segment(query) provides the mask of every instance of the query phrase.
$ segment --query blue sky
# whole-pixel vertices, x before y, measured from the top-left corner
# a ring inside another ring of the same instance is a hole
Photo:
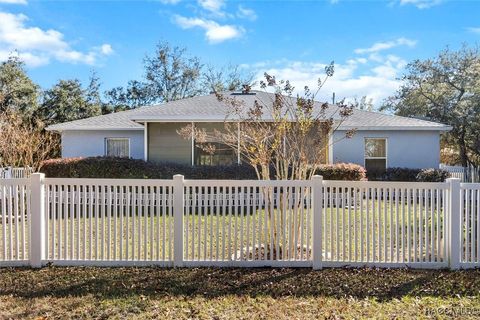
[[[176,45],[187,47],[190,54],[200,57],[204,63],[219,66],[236,64],[260,77],[266,71],[283,79],[289,79],[299,89],[306,85],[315,86],[318,77],[323,75],[323,66],[334,59],[337,71],[322,91],[325,98],[335,91],[338,97],[370,96],[376,104],[396,90],[405,65],[411,60],[432,57],[448,45],[455,50],[463,43],[474,45],[480,44],[480,2],[471,1],[422,0],[355,1],[338,0],[330,1],[261,1],[184,0],[130,1],[54,1],[0,0],[0,60],[5,59],[14,49],[25,60],[31,77],[45,89],[60,79],[76,78],[86,82],[91,71],[95,70],[101,78],[104,90],[116,86],[125,85],[128,80],[142,78],[142,58],[153,51],[157,42],[164,40]]]

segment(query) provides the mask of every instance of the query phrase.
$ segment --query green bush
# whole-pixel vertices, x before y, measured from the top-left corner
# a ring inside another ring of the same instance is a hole
[[[407,168],[393,167],[388,169],[382,174],[371,173],[367,172],[368,180],[379,181],[393,181],[416,182],[443,182],[450,175],[446,171],[439,169],[435,169],[431,168],[427,169]]]
[[[383,174],[372,176],[367,173],[368,178],[369,180],[392,181],[414,182],[418,180],[416,178],[421,169],[404,168],[400,167],[393,167],[391,168],[387,168]]]
[[[367,179],[366,174],[366,170],[361,166],[356,164],[348,163],[339,163],[335,164],[331,164],[325,165],[320,166],[320,168],[316,170],[315,174],[322,175],[324,180],[343,180],[358,181],[362,181]]]
[[[420,182],[443,182],[448,178],[450,174],[446,171],[445,170],[437,169],[429,168],[431,169],[422,169],[417,175],[416,179]]]
[[[123,158],[95,157],[77,158],[53,159],[49,160],[43,162],[40,171],[46,174],[47,177],[72,178],[113,178],[136,179],[172,179],[173,175],[178,174],[184,175],[186,179],[227,179],[236,180],[257,179],[255,171],[249,164],[222,166],[194,166],[170,163],[162,163],[146,162],[142,160]],[[366,180],[365,169],[357,164],[342,164],[326,165],[322,166],[315,172],[329,180]]]
[[[210,166],[193,166],[179,164],[146,162],[142,160],[123,158],[95,157],[88,158],[76,158],[54,159],[43,162],[41,170],[48,177],[81,178],[103,178],[144,179],[172,179],[173,175],[178,174],[184,175],[186,179],[234,179],[239,180],[252,179],[256,179],[255,172],[251,166],[245,165],[219,166],[214,167]]]

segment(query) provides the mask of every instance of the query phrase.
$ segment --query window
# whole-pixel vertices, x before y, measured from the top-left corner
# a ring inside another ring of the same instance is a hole
[[[109,157],[116,157],[129,158],[130,156],[130,139],[128,138],[106,138],[105,143],[105,155]]]
[[[195,165],[213,165],[211,166],[220,165],[229,165],[237,163],[237,156],[235,150],[225,144],[213,142],[209,142],[209,145],[215,146],[215,150],[212,155],[212,153],[207,152],[201,148],[197,147],[195,149]]]
[[[387,139],[383,138],[365,138],[365,166],[366,170],[372,173],[382,173],[386,170],[387,164]]]

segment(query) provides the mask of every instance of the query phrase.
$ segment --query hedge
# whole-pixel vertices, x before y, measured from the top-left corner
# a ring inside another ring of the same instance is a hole
[[[195,166],[167,163],[158,163],[126,158],[92,157],[87,158],[71,158],[46,160],[42,164],[40,171],[46,174],[47,177],[72,178],[112,178],[135,179],[172,179],[173,175],[178,174],[184,175],[186,179],[227,179],[236,180],[257,179],[255,171],[251,166],[246,164],[225,166]],[[322,175],[327,180],[366,180],[366,173],[364,168],[355,164],[341,164],[325,165],[316,171],[316,174]]]
[[[239,180],[252,179],[256,179],[256,175],[254,170],[251,166],[243,165],[221,166],[193,166],[170,163],[160,163],[148,162],[136,159],[101,157],[89,157],[87,158],[76,158],[54,159],[48,160],[43,162],[40,171],[46,174],[47,177],[78,178],[148,179],[171,179],[176,174],[180,174],[184,175],[186,179],[234,179]]]
[[[317,169],[315,173],[323,176],[323,179],[328,180],[341,180],[360,181],[367,180],[366,171],[362,166],[356,164],[348,163],[338,163],[336,164],[323,165],[318,169]]]
[[[394,181],[417,182],[442,182],[449,177],[449,173],[445,170],[429,168],[430,169],[418,169],[395,167],[391,167],[393,168],[388,168],[385,172],[380,174],[376,173],[371,173],[367,172],[368,180],[383,181]]]

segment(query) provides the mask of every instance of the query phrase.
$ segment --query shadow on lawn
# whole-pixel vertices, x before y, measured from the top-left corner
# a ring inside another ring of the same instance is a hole
[[[275,297],[292,296],[326,296],[338,298],[363,298],[370,297],[383,301],[406,296],[435,296],[439,297],[466,296],[478,296],[480,291],[480,270],[458,271],[457,272],[436,270],[432,271],[364,269],[325,269],[321,271],[313,271],[309,269],[230,269],[207,268],[185,269],[135,268],[56,268],[52,267],[39,270],[23,269],[0,269],[0,295],[11,295],[28,298],[51,296],[56,297],[92,295],[103,298],[123,297],[133,295],[156,296],[191,296],[216,297],[228,295],[267,296]]]

